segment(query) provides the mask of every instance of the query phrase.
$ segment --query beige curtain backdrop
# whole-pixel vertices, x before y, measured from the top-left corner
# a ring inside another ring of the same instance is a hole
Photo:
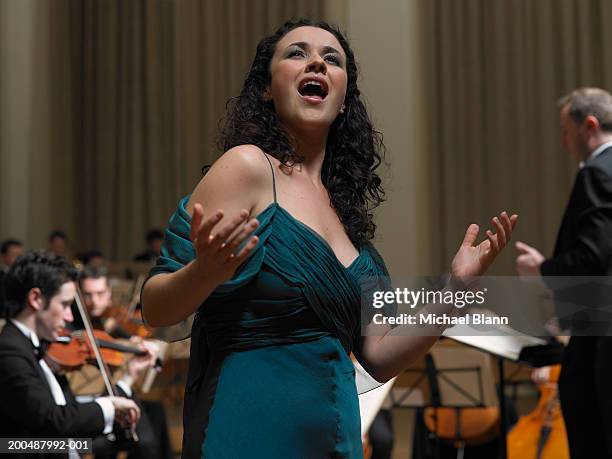
[[[48,41],[49,26],[47,5],[36,0],[0,0],[0,239],[7,237],[16,237],[41,244],[48,229],[32,223],[43,221],[49,226],[54,225],[56,217],[68,222],[69,216],[65,210],[70,194],[66,195],[66,175],[57,175],[57,164],[52,160],[49,139],[50,88],[49,71],[50,59]]]
[[[220,152],[214,147],[219,123],[224,113],[227,100],[238,93],[253,56],[257,42],[289,18],[303,16],[318,18],[327,16],[324,1],[257,1],[237,0],[117,1],[73,3],[71,15],[81,35],[81,100],[74,120],[83,124],[74,157],[78,164],[78,200],[85,227],[92,230],[81,234],[82,245],[100,248],[114,258],[124,258],[140,246],[146,229],[152,226],[164,226],[178,199],[193,189],[200,177],[202,165],[213,162]]]
[[[472,221],[484,225],[491,216],[502,210],[511,210],[521,215],[516,237],[538,247],[546,254],[551,254],[559,225],[577,168],[559,147],[557,99],[575,87],[591,85],[612,89],[612,1],[606,0],[419,0],[424,32],[427,80],[429,157],[431,173],[429,179],[430,224],[433,236],[440,268],[444,267],[456,249],[465,228]],[[514,273],[515,250],[510,250],[503,257],[493,273]]]
[[[191,191],[201,176],[202,165],[212,162],[219,154],[214,145],[220,119],[224,116],[226,100],[237,94],[252,60],[257,42],[289,18],[308,16],[343,23],[345,0],[175,0],[1,0],[0,5],[0,64],[3,69],[0,85],[1,117],[0,182],[2,187],[0,237],[17,236],[31,246],[44,246],[49,229],[65,228],[75,249],[99,248],[111,259],[127,259],[143,247],[146,228],[165,225],[179,198]]]
[[[427,108],[424,86],[426,78],[423,51],[423,25],[418,2],[414,0],[387,0],[383,3],[369,0],[351,0],[347,9],[347,26],[352,45],[361,70],[360,87],[369,111],[377,129],[383,133],[387,159],[391,166],[380,169],[386,193],[387,201],[376,210],[377,233],[374,243],[383,256],[390,272],[393,276],[399,277],[438,273],[440,269],[433,245],[439,243],[440,230],[431,226],[428,216],[431,211],[428,189],[431,171],[427,140],[427,124],[423,115]]]
[[[401,274],[437,272],[446,269],[467,225],[473,221],[485,226],[490,216],[506,208],[522,215],[516,236],[550,253],[576,168],[558,146],[557,98],[576,86],[595,85],[612,89],[612,0],[389,0],[370,7],[366,1],[252,0],[0,0],[0,237],[22,237],[29,246],[44,245],[46,232],[57,226],[67,230],[76,249],[99,247],[111,258],[127,258],[141,248],[144,231],[151,226],[164,226],[179,197],[189,192],[200,178],[200,168],[218,155],[213,143],[226,100],[238,91],[259,39],[289,17],[304,15],[329,19],[347,27],[363,71],[362,84],[379,128],[385,133],[390,149],[390,200],[380,212],[380,244],[392,267]],[[495,272],[513,272],[514,252],[507,250]]]
[[[174,151],[176,135],[174,96],[175,89],[173,16],[172,3],[159,1],[75,1],[69,5],[67,17],[70,25],[74,82],[69,89],[73,96],[72,125],[73,137],[72,154],[77,172],[75,202],[81,226],[76,227],[80,247],[99,248],[110,258],[129,258],[140,247],[147,227],[161,225],[164,214],[168,216],[171,203],[166,192],[178,195],[181,186],[180,165],[183,155]]]

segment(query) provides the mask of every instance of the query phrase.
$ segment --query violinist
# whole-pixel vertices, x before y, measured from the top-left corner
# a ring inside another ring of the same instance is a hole
[[[115,309],[112,304],[112,294],[106,270],[105,268],[96,266],[86,265],[79,275],[79,283],[83,297],[84,303],[94,327],[105,331],[115,338],[123,338],[128,339],[132,336],[121,326],[120,319],[122,319],[111,312]],[[82,328],[82,324],[76,321],[73,328]]]
[[[133,400],[122,397],[99,397],[89,403],[76,403],[65,377],[54,375],[44,358],[45,343],[56,340],[60,332],[73,318],[70,306],[74,302],[76,273],[73,266],[63,257],[44,251],[33,251],[19,257],[3,279],[5,300],[3,304],[2,314],[8,322],[0,334],[0,431],[4,437],[30,437],[34,438],[57,437],[90,437],[111,432],[115,421],[129,429],[134,428],[140,416],[140,410]]]
[[[116,383],[123,395],[134,399],[142,409],[142,415],[136,429],[140,441],[135,444],[129,443],[130,458],[165,458],[171,455],[165,412],[162,404],[152,401],[142,401],[133,396],[132,385],[143,374],[155,364],[158,352],[157,347],[137,337],[132,337],[131,341],[140,345],[148,354],[141,357],[134,356],[127,362],[125,375]],[[129,334],[122,328],[115,317],[108,316],[107,312],[112,308],[112,294],[108,278],[105,269],[93,266],[86,266],[79,275],[79,282],[84,302],[93,326],[106,331],[115,338],[130,338]],[[125,447],[126,442],[104,442],[102,438],[93,443],[97,458],[103,456],[102,451],[106,452],[110,456],[114,456],[118,447]]]
[[[106,259],[103,252],[99,250],[95,249],[91,249],[80,253],[77,256],[78,259],[83,266],[94,266],[99,268],[103,268],[106,264]]]
[[[17,258],[23,253],[23,243],[16,239],[9,238],[0,243],[0,273],[4,274],[8,271]]]
[[[3,295],[2,294],[2,279],[15,261],[23,252],[23,246],[22,242],[16,239],[9,238],[0,243],[0,307],[1,309]]]
[[[164,233],[159,229],[153,228],[148,230],[146,236],[146,242],[147,248],[145,251],[135,255],[133,260],[137,262],[153,263],[160,256],[162,244],[164,239]]]
[[[68,236],[63,230],[57,229],[50,232],[48,239],[48,250],[53,253],[71,259],[70,252],[68,246]]]

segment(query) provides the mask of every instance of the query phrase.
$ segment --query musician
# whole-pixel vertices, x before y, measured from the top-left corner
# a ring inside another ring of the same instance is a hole
[[[99,397],[89,403],[80,404],[75,401],[65,378],[54,375],[44,359],[44,343],[55,341],[65,325],[73,320],[70,306],[74,302],[76,270],[65,258],[43,251],[29,252],[17,259],[3,279],[5,299],[1,313],[8,321],[0,335],[0,431],[3,437],[31,437],[35,438],[56,437],[89,437],[112,432],[114,420],[129,428],[133,428],[139,419],[140,409],[132,400],[122,397]]]
[[[130,444],[130,458],[162,458],[171,457],[171,451],[164,408],[160,403],[152,401],[142,401],[133,396],[132,385],[140,376],[154,365],[158,352],[158,348],[152,344],[142,340],[133,336],[132,341],[142,346],[150,353],[145,357],[134,357],[127,362],[127,371],[117,383],[119,387],[126,396],[133,397],[142,409],[142,415],[136,431],[141,440],[136,444]],[[83,296],[85,306],[90,316],[94,328],[100,328],[117,338],[130,338],[129,334],[118,324],[116,319],[112,317],[105,317],[105,313],[112,305],[112,294],[108,278],[105,269],[94,266],[86,266],[79,275],[79,283]],[[110,443],[98,439],[95,445],[97,458],[102,456],[102,450],[106,451],[106,455],[114,456],[118,446],[125,447],[126,442]]]
[[[549,276],[610,276],[612,270],[612,94],[598,88],[580,88],[560,100],[561,144],[580,165],[558,235],[553,257],[547,259],[536,249],[519,241],[516,245],[520,253],[517,259],[518,274],[528,276],[543,276],[543,280],[551,287],[553,281]],[[604,336],[607,331],[590,333],[597,336],[576,336],[580,331],[572,326],[572,336],[564,354],[559,382],[560,400],[567,429],[571,458],[612,458],[612,397],[609,391],[612,380],[612,340]],[[581,297],[581,302],[591,302],[603,293],[594,282]],[[591,321],[590,325],[610,325],[604,322]],[[558,308],[561,304],[558,290],[555,294]],[[588,314],[597,314],[596,308],[591,308]]]
[[[160,256],[162,244],[164,239],[164,235],[162,231],[154,228],[149,230],[146,235],[146,242],[147,248],[145,251],[134,256],[134,261],[139,262],[153,262]]]
[[[79,284],[83,297],[84,303],[94,327],[105,331],[115,338],[123,338],[128,339],[132,336],[121,327],[117,318],[106,315],[112,306],[112,294],[106,270],[104,267],[100,267],[93,265],[86,265],[79,275]],[[83,327],[76,321],[74,327]]]
[[[149,352],[147,356],[133,358],[128,362],[126,376],[120,382],[124,388],[131,387],[132,383],[142,375],[142,373],[154,365],[158,352],[157,347],[136,337],[132,338],[126,331],[122,329],[116,318],[112,317],[105,317],[105,313],[112,305],[112,294],[108,278],[105,269],[92,266],[86,266],[79,275],[79,285],[82,293],[85,306],[88,312],[93,326],[106,331],[115,338],[130,338]]]
[[[3,241],[0,245],[0,307],[1,309],[3,295],[2,290],[2,279],[15,261],[23,252],[23,246],[22,242],[16,239],[9,238]]]
[[[62,230],[53,230],[49,235],[48,239],[49,249],[54,254],[70,258],[68,246],[68,238],[66,233]]]
[[[10,238],[3,241],[0,245],[0,272],[6,273],[19,256],[23,254],[23,243],[16,239]]]
[[[83,266],[94,266],[98,268],[104,268],[106,265],[106,259],[103,253],[99,250],[95,249],[90,249],[92,250],[85,251],[78,254],[77,257],[80,262]]]

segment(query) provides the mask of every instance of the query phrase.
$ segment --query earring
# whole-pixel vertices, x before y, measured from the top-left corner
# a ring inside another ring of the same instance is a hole
[[[340,113],[343,114],[344,114],[345,110],[345,106],[343,103],[340,109]]]

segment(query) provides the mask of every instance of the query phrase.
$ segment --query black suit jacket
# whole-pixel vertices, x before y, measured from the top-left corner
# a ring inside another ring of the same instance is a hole
[[[611,318],[609,308],[600,307],[609,303],[610,290],[594,282],[574,288],[567,288],[567,282],[555,282],[545,276],[607,276],[612,274],[612,147],[605,150],[586,164],[577,174],[558,235],[553,256],[541,265],[541,273],[544,277],[544,281],[554,290],[558,311],[563,326],[571,326],[574,333],[583,334],[604,335],[612,330],[607,330]],[[576,318],[585,320],[581,327],[576,328]]]
[[[67,403],[64,407],[56,405],[44,374],[35,355],[32,342],[9,320],[0,334],[0,432],[2,437],[31,437],[35,438],[56,437],[94,437],[104,430],[104,417],[101,407],[95,402],[80,404],[75,401],[65,380],[59,379],[60,385],[65,392]],[[39,456],[48,458],[49,454]]]

